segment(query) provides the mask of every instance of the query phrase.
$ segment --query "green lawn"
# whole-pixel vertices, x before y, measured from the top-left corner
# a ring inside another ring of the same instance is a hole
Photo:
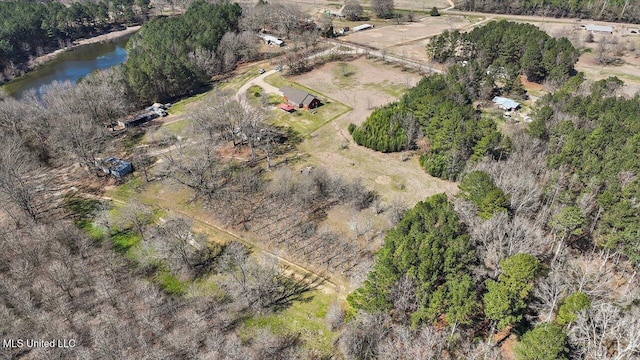
[[[278,109],[273,120],[273,125],[290,127],[301,135],[305,136],[311,133],[349,111],[353,109],[342,103],[328,97],[311,89],[286,79],[279,73],[275,73],[265,78],[266,82],[278,88],[285,86],[301,89],[317,97],[322,101],[323,105],[313,110],[308,110],[300,109],[292,113],[287,113]]]
[[[136,193],[142,184],[144,180],[139,176],[135,176],[135,174],[132,178],[112,191],[107,192],[107,196],[115,198],[119,200],[125,201]]]
[[[191,282],[189,281],[181,281],[174,275],[168,271],[164,270],[161,270],[156,273],[155,280],[159,287],[168,293],[175,296],[181,296],[185,294]]]
[[[330,103],[323,103],[323,105],[318,108],[313,110],[315,114],[309,110],[300,109],[292,113],[286,113],[279,109],[277,110],[277,114],[273,120],[273,124],[277,126],[285,126],[291,128],[303,136],[306,136],[311,133],[340,116],[351,110],[351,108],[341,103],[335,102]]]
[[[236,74],[232,77],[226,80],[222,83],[222,87],[231,89],[235,92],[239,90],[245,83],[259,75],[259,68],[267,68],[267,62],[257,64],[245,69],[240,73]]]
[[[255,334],[256,329],[261,329],[266,328],[277,334],[299,334],[308,349],[316,351],[325,356],[330,357],[332,353],[333,343],[337,337],[337,333],[331,332],[325,324],[324,318],[331,303],[334,297],[323,293],[319,291],[315,291],[307,294],[307,301],[296,301],[288,308],[282,311],[271,314],[249,318],[244,324],[243,337],[250,338]]]
[[[184,136],[188,135],[189,126],[191,122],[190,119],[186,118],[181,120],[173,122],[170,123],[162,126],[162,130],[163,129],[174,135],[179,136]]]
[[[206,92],[201,93],[181,100],[177,102],[166,111],[171,114],[179,114],[185,111],[185,106],[186,106],[194,102],[203,98],[208,94],[210,93],[210,91],[206,91]]]

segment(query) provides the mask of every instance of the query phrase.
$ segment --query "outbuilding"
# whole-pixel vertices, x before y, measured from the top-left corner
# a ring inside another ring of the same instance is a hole
[[[118,125],[127,128],[138,126],[150,121],[161,115],[156,112],[152,112],[147,112],[136,116],[131,119],[123,121],[118,121]]]
[[[259,33],[258,36],[259,37],[263,39],[267,45],[285,46],[284,45],[284,41],[281,39],[275,36],[263,33]]]
[[[101,168],[104,173],[113,176],[117,178],[120,178],[134,171],[131,163],[124,160],[113,157],[108,158],[103,160],[101,164]]]
[[[287,103],[299,108],[310,109],[316,108],[323,104],[320,100],[314,96],[304,91],[297,89],[289,87],[283,87],[279,89],[283,95],[285,100]]]
[[[605,26],[590,24],[591,25],[586,25],[585,29],[593,33],[605,33],[612,34],[614,29],[610,26]]]
[[[520,103],[519,103],[514,100],[507,98],[497,96],[493,98],[492,102],[502,109],[506,111],[509,111],[516,110],[520,107]]]
[[[353,27],[352,31],[355,32],[356,32],[372,28],[374,27],[374,25],[368,24],[364,24],[360,25]]]

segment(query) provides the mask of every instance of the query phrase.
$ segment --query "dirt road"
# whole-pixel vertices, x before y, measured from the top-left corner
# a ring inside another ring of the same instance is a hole
[[[240,87],[240,88],[236,94],[236,100],[242,104],[246,104],[246,93],[250,87],[254,86],[258,86],[262,88],[265,94],[281,94],[279,89],[267,83],[264,79],[268,76],[276,73],[277,71],[272,69],[250,80]]]
[[[175,213],[193,220],[196,225],[213,230],[213,232],[223,233],[234,240],[244,244],[260,253],[277,260],[278,262],[287,266],[295,273],[302,275],[307,275],[312,277],[315,283],[319,284],[317,289],[329,294],[335,294],[341,292],[341,287],[324,276],[293,262],[279,256],[262,248],[256,244],[245,239],[227,230],[209,222],[201,219],[192,214],[188,214],[177,209],[170,209],[166,208],[162,209],[168,213]],[[110,197],[102,196],[101,199],[125,205],[124,201]]]

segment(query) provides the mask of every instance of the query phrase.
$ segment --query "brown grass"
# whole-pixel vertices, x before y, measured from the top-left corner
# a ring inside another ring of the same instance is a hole
[[[420,77],[400,70],[361,58],[350,63],[355,70],[351,75],[348,89],[341,87],[340,82],[334,80],[336,63],[327,64],[309,73],[291,78],[291,80],[343,102],[354,109],[319,129],[300,145],[299,149],[309,155],[308,163],[300,164],[300,166],[316,165],[326,167],[332,174],[340,174],[350,179],[361,178],[366,186],[377,191],[381,195],[383,202],[398,198],[408,206],[412,206],[419,201],[431,195],[442,192],[453,194],[458,190],[454,183],[431,177],[419,166],[418,157],[410,152],[402,153],[384,154],[359,146],[353,142],[347,128],[349,123],[361,124],[376,106],[380,106],[395,100],[398,96],[393,96],[382,88],[374,85],[384,82],[397,89],[402,86],[406,89],[416,84]]]

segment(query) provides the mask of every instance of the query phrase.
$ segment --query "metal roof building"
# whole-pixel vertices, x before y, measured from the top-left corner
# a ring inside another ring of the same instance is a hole
[[[117,178],[121,178],[127,174],[133,172],[133,168],[131,163],[124,160],[115,158],[114,157],[110,157],[102,161],[101,166],[104,173],[112,175]]]
[[[375,27],[374,26],[370,24],[364,24],[357,26],[353,27],[352,31],[353,30],[355,32],[371,28]]]
[[[591,25],[586,25],[585,29],[588,31],[593,32],[613,33],[613,28],[610,26],[605,26],[590,24]]]
[[[517,109],[520,105],[521,104],[511,99],[497,96],[493,98],[492,102],[504,110],[510,111],[511,110]]]
[[[272,35],[260,33],[261,34],[256,34],[261,38],[269,45],[274,44],[278,46],[282,46],[284,45],[284,41],[279,38]]]

